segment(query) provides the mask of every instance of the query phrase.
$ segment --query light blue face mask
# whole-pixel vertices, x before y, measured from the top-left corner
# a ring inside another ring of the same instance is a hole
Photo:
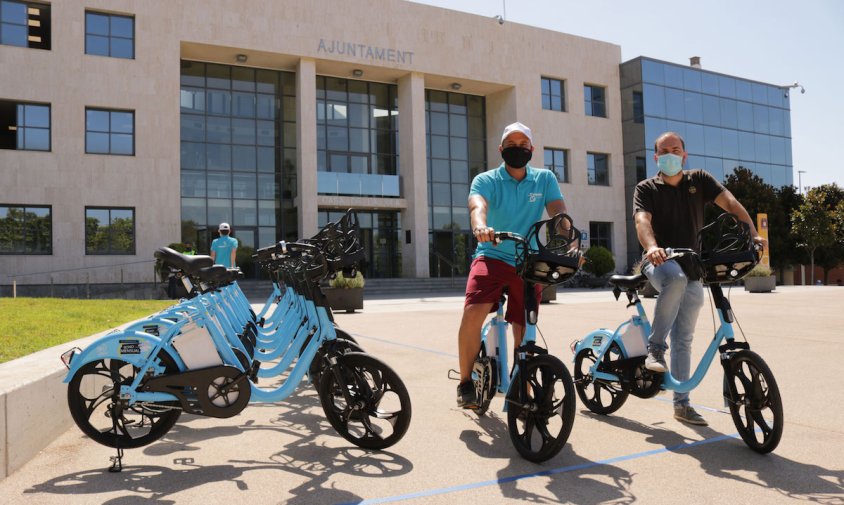
[[[683,157],[673,154],[668,153],[662,155],[657,158],[657,164],[660,172],[661,172],[667,176],[673,176],[679,173],[682,169],[682,165]]]

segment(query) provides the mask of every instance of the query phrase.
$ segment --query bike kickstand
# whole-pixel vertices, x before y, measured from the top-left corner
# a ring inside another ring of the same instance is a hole
[[[118,473],[122,471],[122,465],[123,449],[117,446],[117,455],[109,458],[112,463],[111,467],[107,470],[111,473]]]

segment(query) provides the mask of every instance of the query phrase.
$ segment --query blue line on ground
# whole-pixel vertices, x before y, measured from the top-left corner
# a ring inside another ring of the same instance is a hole
[[[434,350],[418,346],[400,343],[390,340],[367,336],[355,333],[351,334],[357,338],[362,338],[401,347],[408,348],[446,357],[457,358],[459,357],[455,354]]]
[[[571,472],[651,456],[668,452],[673,452],[694,447],[701,445],[719,442],[724,440],[738,438],[738,433],[730,435],[723,435],[690,443],[668,447],[627,455],[610,458],[604,460],[582,464],[556,468],[534,473],[517,475],[498,479],[465,484],[443,488],[426,490],[402,495],[364,500],[356,502],[347,502],[351,504],[366,505],[395,502],[412,499],[458,492],[485,487],[504,484],[527,479]]]

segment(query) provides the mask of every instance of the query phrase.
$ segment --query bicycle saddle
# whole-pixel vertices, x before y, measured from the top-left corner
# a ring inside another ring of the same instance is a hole
[[[638,273],[640,274],[626,276],[624,275],[612,275],[609,280],[610,284],[622,290],[637,290],[644,286],[648,280],[644,273]]]
[[[227,267],[220,265],[213,265],[209,267],[202,268],[195,272],[196,277],[203,282],[208,283],[224,283],[229,282],[230,275],[229,275]]]
[[[154,254],[155,257],[163,262],[171,265],[175,268],[181,270],[186,274],[191,275],[204,268],[214,265],[214,261],[208,256],[201,255],[193,256],[182,254],[168,247],[160,247]]]

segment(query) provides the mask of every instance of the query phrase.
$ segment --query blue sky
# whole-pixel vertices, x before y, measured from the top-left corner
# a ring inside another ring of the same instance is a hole
[[[794,170],[794,185],[798,185],[798,170],[805,171],[802,175],[803,188],[834,182],[844,188],[844,163],[837,148],[844,144],[844,2],[839,0],[646,0],[504,0],[465,0],[412,0],[420,3],[467,12],[491,18],[504,12],[506,21],[519,23],[610,42],[621,46],[623,62],[642,55],[679,64],[688,64],[690,56],[700,56],[704,69],[778,85],[799,82],[806,90],[805,94],[791,92],[792,145]]]

